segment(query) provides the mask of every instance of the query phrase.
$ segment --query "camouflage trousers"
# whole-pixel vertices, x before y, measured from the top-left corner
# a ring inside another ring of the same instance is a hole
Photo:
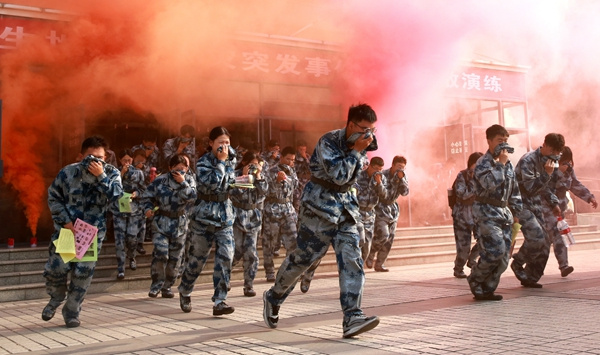
[[[250,230],[245,230],[234,224],[233,229],[233,233],[235,244],[235,250],[232,265],[236,265],[241,260],[243,260],[244,280],[244,287],[249,288],[253,288],[253,282],[256,276],[258,270],[259,258],[257,250],[257,245],[258,235],[260,234],[261,226]]]
[[[396,220],[390,222],[376,218],[372,246],[367,258],[372,261],[375,261],[375,267],[381,267],[387,259],[392,247],[394,239],[397,222]]]
[[[56,252],[56,248],[53,241],[58,239],[58,232],[55,232],[52,237],[49,248],[49,257],[44,269],[43,275],[46,280],[46,292],[51,298],[49,303],[57,307],[66,299],[62,312],[65,321],[69,319],[78,318],[87,290],[91,283],[95,268],[97,262],[72,262],[64,263],[60,255]],[[104,238],[104,232],[98,231],[98,255],[100,254],[102,242]],[[70,273],[70,283],[67,285],[69,273]]]
[[[266,275],[271,275],[275,273],[274,262],[274,256],[273,252],[278,249],[277,246],[277,240],[280,238],[286,251],[286,257],[293,250],[296,248],[297,227],[297,217],[293,215],[287,216],[284,218],[275,218],[272,214],[265,213],[263,220],[263,237],[262,241],[263,255],[263,264]]]
[[[454,263],[454,271],[458,272],[463,271],[466,263],[470,268],[475,264],[478,254],[478,246],[477,242],[471,249],[472,240],[471,238],[472,234],[476,241],[477,239],[477,225],[470,224],[459,218],[454,218],[453,222],[453,226],[456,248],[456,257]]]
[[[143,215],[136,215],[120,213],[114,215],[113,220],[114,228],[115,244],[117,263],[117,268],[119,272],[124,272],[125,268],[125,258],[134,259],[136,255],[136,250],[140,236],[142,237],[142,242],[146,232],[146,222]]]
[[[558,262],[559,269],[561,270],[566,268],[569,266],[568,257],[568,249],[564,243],[561,235],[557,227],[557,217],[555,216],[550,208],[543,208],[544,216],[544,226],[549,237],[550,242],[553,246],[554,254]]]
[[[176,218],[170,218],[162,215],[160,219],[155,218],[153,225],[153,248],[151,268],[151,275],[152,283],[150,289],[152,291],[157,291],[170,288],[175,282],[178,272],[178,264],[180,260],[185,240],[185,227],[186,221],[184,217]]]
[[[373,211],[371,216],[367,216],[365,213],[361,212],[362,221],[357,225],[360,237],[361,254],[363,261],[367,259],[371,250],[373,241],[374,229],[375,217]]]
[[[309,209],[301,208],[300,215],[300,226],[297,239],[297,248],[286,257],[278,271],[275,282],[267,294],[268,301],[277,306],[281,305],[293,290],[298,280],[304,272],[321,259],[326,253],[330,245],[334,247],[338,267],[340,291],[340,303],[346,319],[353,316],[362,314],[361,303],[365,278],[359,245],[359,236],[355,220],[345,210],[336,224],[321,218]]]
[[[479,253],[479,261],[472,267],[468,280],[471,291],[474,295],[491,294],[497,289],[500,279],[501,274],[507,269],[510,257],[511,233],[512,224],[508,222],[504,223],[488,220],[484,220],[477,223],[478,233],[477,241]]]
[[[537,282],[543,276],[545,267],[549,256],[550,242],[547,232],[542,226],[544,225],[543,217],[534,215],[531,211],[525,209],[518,214],[520,224],[522,225],[521,230],[524,236],[524,241],[518,252],[513,255],[513,263],[512,267],[516,274],[519,274],[518,278],[533,282]]]
[[[212,301],[227,299],[227,290],[230,280],[232,261],[234,254],[233,226],[218,228],[205,225],[192,220],[189,225],[192,235],[190,242],[188,261],[179,286],[179,292],[184,296],[190,296],[193,290],[195,282],[203,269],[209,256],[214,241],[215,247],[216,245],[213,278],[214,293],[212,299]]]

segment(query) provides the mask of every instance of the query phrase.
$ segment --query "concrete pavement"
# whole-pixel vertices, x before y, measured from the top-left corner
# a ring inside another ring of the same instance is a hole
[[[465,280],[452,277],[452,263],[392,267],[390,273],[378,273],[368,270],[362,307],[367,315],[377,315],[382,319],[378,327],[353,339],[343,339],[337,274],[320,275],[314,280],[308,293],[302,294],[298,286],[281,308],[278,329],[268,329],[262,320],[262,293],[268,286],[262,277],[256,283],[257,298],[243,297],[241,281],[234,281],[227,303],[237,308],[231,316],[212,317],[212,285],[199,285],[192,295],[192,313],[180,312],[177,293],[174,299],[148,298],[146,292],[102,294],[89,295],[85,300],[80,318],[82,326],[72,329],[65,328],[59,309],[54,319],[48,322],[41,321],[40,314],[48,300],[37,300],[0,303],[0,354],[140,354],[394,354],[550,354],[600,354],[600,256],[596,250],[575,251],[570,252],[570,260],[576,271],[567,278],[561,278],[554,255],[550,256],[545,276],[541,280],[543,289],[524,289],[509,269],[503,275],[498,291],[505,299],[499,302],[473,300]]]

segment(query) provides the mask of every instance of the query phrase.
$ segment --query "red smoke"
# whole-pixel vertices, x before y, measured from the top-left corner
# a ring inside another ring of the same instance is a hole
[[[232,34],[242,31],[338,43],[343,60],[336,81],[331,88],[331,105],[340,104],[343,112],[351,103],[364,102],[371,104],[379,115],[379,154],[389,167],[394,154],[406,155],[409,161],[407,172],[413,201],[427,201],[426,213],[431,211],[429,204],[444,205],[443,156],[439,155],[440,136],[430,134],[431,128],[441,124],[444,117],[443,94],[448,74],[459,61],[484,58],[514,64],[530,65],[530,118],[542,137],[549,130],[562,130],[571,146],[583,134],[585,147],[592,146],[593,132],[580,129],[592,123],[600,112],[600,105],[589,92],[597,86],[597,52],[586,38],[596,42],[600,37],[595,18],[599,7],[593,3],[551,3],[547,1],[410,1],[397,0],[328,2],[324,1],[151,1],[129,0],[125,2],[69,1],[56,2],[17,0],[23,4],[55,8],[76,13],[77,17],[63,24],[67,40],[53,48],[41,40],[29,40],[17,50],[4,54],[0,62],[4,116],[3,149],[5,164],[5,181],[14,186],[25,206],[30,226],[34,234],[41,209],[45,208],[44,152],[52,148],[58,127],[71,124],[66,114],[81,106],[88,116],[115,109],[125,102],[131,108],[154,113],[164,122],[176,111],[190,109],[211,114],[225,107],[240,107],[240,112],[256,106],[255,102],[238,100],[237,90],[243,86],[225,85],[220,80],[228,54],[237,44],[229,39]],[[563,117],[581,119],[576,131],[571,132]],[[596,151],[579,160],[580,164],[598,161]],[[584,148],[573,147],[577,158]],[[580,85],[584,76],[590,85]],[[440,190],[433,195],[433,184]],[[572,93],[582,94],[573,99]]]

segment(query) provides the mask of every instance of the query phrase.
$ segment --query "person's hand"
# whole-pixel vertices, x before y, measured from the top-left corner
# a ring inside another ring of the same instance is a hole
[[[474,170],[469,169],[467,172],[467,177],[468,179],[472,179],[474,176]]]
[[[513,223],[515,224],[519,223],[519,218],[515,216],[513,216]]]
[[[382,182],[382,174],[376,174],[375,176],[375,180],[378,185],[380,185]]]
[[[221,151],[217,150],[216,158],[221,161],[226,161],[228,157],[229,151],[229,150],[227,146],[220,146],[221,149],[222,147]]]
[[[287,179],[287,175],[283,171],[279,171],[277,175],[277,179],[276,177],[277,182],[281,182]]]
[[[152,210],[148,210],[145,212],[145,216],[148,218],[150,218],[154,216],[154,211]]]
[[[131,195],[131,199],[138,197],[138,195],[137,191],[134,191]]]
[[[180,184],[185,180],[184,175],[181,174],[177,171],[171,171],[171,174],[176,182],[180,183]]]
[[[360,138],[357,139],[352,148],[354,150],[358,152],[362,152],[364,150],[370,145],[373,140],[373,135],[367,138],[363,138],[365,137],[364,133]]]
[[[597,208],[598,204],[595,198],[596,197],[592,197],[589,202],[595,210]]]
[[[398,170],[396,174],[399,179],[402,179],[405,175],[404,171],[402,170]]]
[[[564,174],[567,170],[569,166],[567,163],[566,163],[559,165],[559,168],[558,169]]]
[[[70,222],[63,225],[63,228],[71,230],[74,235],[76,234],[76,229],[75,231],[74,226],[72,222]]]
[[[177,153],[178,154],[182,153],[185,149],[190,143],[191,142],[184,142],[180,141],[178,146]]]
[[[509,154],[507,150],[505,148],[503,151],[502,149],[498,157],[498,161],[504,165],[509,161]]]
[[[553,206],[552,213],[557,217],[561,216],[561,214],[562,214],[559,206],[558,205],[554,207]]]
[[[102,164],[96,161],[92,161],[89,166],[88,169],[89,172],[93,175],[97,177],[101,175],[104,171],[103,166]]]
[[[245,166],[244,166],[242,170],[242,175],[248,175],[249,169],[250,164],[249,164]]]
[[[553,173],[554,169],[554,161],[553,161],[549,159],[545,162],[544,168],[548,175],[550,175]]]
[[[122,168],[121,171],[121,175],[123,176],[128,170],[130,165],[129,164],[125,164]]]

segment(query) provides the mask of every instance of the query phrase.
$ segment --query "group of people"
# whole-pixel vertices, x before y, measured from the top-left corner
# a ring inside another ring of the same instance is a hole
[[[147,223],[151,231],[153,246],[149,297],[175,297],[171,288],[180,276],[179,298],[182,311],[191,312],[191,296],[196,281],[215,245],[213,315],[233,314],[234,308],[226,303],[232,266],[242,261],[244,270],[244,296],[256,296],[253,285],[258,269],[257,240],[262,239],[265,275],[274,285],[263,297],[265,306],[264,319],[271,328],[277,325],[278,309],[301,277],[303,292],[307,292],[315,269],[331,243],[336,253],[339,265],[344,336],[350,337],[373,328],[379,322],[378,318],[365,316],[360,307],[364,281],[363,258],[378,271],[388,271],[384,264],[390,249],[399,212],[396,198],[409,192],[404,170],[406,158],[396,156],[390,169],[383,171],[383,159],[374,157],[369,168],[366,153],[377,148],[375,133],[376,114],[367,104],[350,107],[345,128],[327,133],[319,141],[312,155],[308,155],[305,142],[299,142],[296,148],[286,147],[280,150],[278,142],[270,140],[267,150],[261,154],[250,149],[238,155],[231,146],[230,134],[224,126],[215,127],[209,134],[205,153],[197,158],[193,126],[183,126],[179,136],[166,141],[161,153],[153,136],[144,137],[141,145],[119,153],[115,165],[105,163],[110,153],[106,141],[96,135],[82,142],[80,162],[63,167],[49,189],[49,205],[55,225],[52,241],[57,240],[62,227],[74,230],[73,224],[77,218],[98,227],[98,252],[105,238],[107,211],[113,215],[117,255],[118,279],[124,279],[126,259],[131,269],[136,269],[136,254]],[[66,300],[62,313],[67,327],[77,327],[82,303],[94,272],[95,262],[63,262],[50,242],[49,258],[44,271],[50,301],[42,311],[42,318],[47,321],[53,318],[57,308]],[[277,273],[273,260],[282,244],[287,257]],[[123,211],[123,198],[129,207]]]
[[[276,328],[279,322],[279,309],[300,279],[302,292],[307,292],[315,269],[331,244],[335,252],[338,266],[343,337],[352,337],[378,326],[379,317],[365,315],[361,308],[365,277],[364,266],[383,272],[389,271],[384,265],[392,245],[399,213],[397,198],[409,193],[405,170],[407,158],[395,156],[389,169],[385,170],[383,158],[374,157],[368,162],[367,153],[377,149],[376,128],[377,115],[369,105],[362,104],[350,107],[345,127],[325,134],[319,139],[311,156],[306,153],[306,144],[280,149],[277,141],[271,141],[263,154],[249,150],[238,156],[231,146],[230,133],[221,125],[210,130],[205,154],[196,159],[193,127],[183,127],[180,136],[166,141],[162,158],[168,162],[158,177],[151,177],[150,157],[159,153],[155,142],[144,141],[141,148],[120,156],[121,170],[105,162],[107,145],[101,137],[90,137],[82,143],[81,160],[62,169],[50,187],[48,201],[56,229],[51,241],[57,240],[61,228],[72,229],[77,217],[98,227],[98,251],[106,232],[106,211],[126,193],[130,194],[132,207],[127,218],[137,222],[118,227],[132,267],[137,230],[144,225],[134,215],[150,221],[154,246],[149,297],[174,298],[171,288],[180,275],[179,298],[182,311],[191,312],[191,294],[213,246],[215,250],[213,281],[213,316],[234,313],[234,308],[226,303],[232,266],[242,261],[244,270],[244,296],[256,296],[252,285],[258,269],[257,240],[261,237],[266,278],[274,284],[263,295],[263,318],[268,327]],[[558,246],[561,241],[554,218],[564,213],[567,189],[596,206],[596,199],[577,179],[573,170],[572,152],[564,146],[564,136],[553,133],[546,136],[543,146],[525,155],[514,169],[509,158],[514,149],[507,144],[509,133],[503,126],[493,125],[486,132],[489,151],[470,155],[467,169],[459,174],[455,186],[457,201],[453,210],[457,249],[454,276],[466,279],[476,300],[498,300],[503,297],[495,293],[501,275],[507,268],[511,253],[513,223],[521,222],[525,240],[511,266],[524,287],[539,287],[552,239],[564,277],[573,271],[566,259],[566,249]],[[95,262],[63,262],[50,242],[49,259],[44,271],[50,301],[41,313],[44,320],[52,319],[58,306],[66,299],[62,312],[67,327],[79,327],[79,311],[94,271]],[[276,271],[272,260],[281,245],[285,247],[286,257]],[[472,268],[468,278],[463,270],[465,263]],[[471,250],[471,233],[477,240],[477,246]],[[125,256],[122,252],[118,268],[123,268]],[[66,285],[69,272],[71,283]]]
[[[511,269],[524,288],[543,288],[539,281],[544,273],[551,245],[558,262],[562,278],[567,276],[575,270],[568,262],[567,248],[557,225],[558,219],[563,219],[568,203],[568,191],[596,208],[598,204],[593,194],[575,176],[572,150],[565,145],[564,136],[558,133],[546,134],[542,146],[527,153],[519,159],[514,168],[509,157],[515,150],[508,144],[509,132],[501,125],[493,125],[485,131],[489,150],[484,154],[476,152],[469,156],[467,168],[458,174],[452,188],[456,198],[452,213],[457,255],[454,264],[454,277],[467,279],[470,289],[476,300],[501,300],[502,296],[495,293],[502,273],[506,270],[512,257]],[[511,256],[517,231],[519,226],[525,239],[518,252]],[[472,269],[469,276],[464,273],[465,264]],[[471,235],[476,239],[476,245],[471,248]]]

